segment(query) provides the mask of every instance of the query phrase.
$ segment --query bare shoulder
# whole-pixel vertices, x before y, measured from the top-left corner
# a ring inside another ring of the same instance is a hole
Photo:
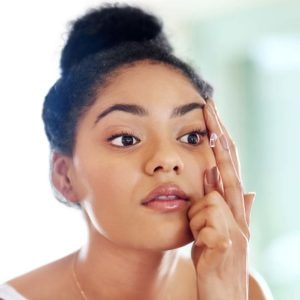
[[[252,272],[249,277],[249,300],[273,300],[273,297],[270,290],[268,286],[262,277],[256,272]]]
[[[37,299],[41,299],[50,300],[49,294],[53,300],[53,296],[54,291],[59,295],[59,299],[70,299],[70,294],[75,289],[72,285],[71,269],[72,259],[72,255],[69,255],[58,260],[36,269],[18,277],[12,279],[7,282],[9,284],[17,290],[21,294],[25,297],[33,300]],[[67,290],[69,295],[64,294]]]
[[[182,299],[197,300],[197,286],[196,273],[191,259],[180,254],[178,260],[172,281],[171,288],[172,292],[169,294],[173,295],[171,299],[177,300]]]

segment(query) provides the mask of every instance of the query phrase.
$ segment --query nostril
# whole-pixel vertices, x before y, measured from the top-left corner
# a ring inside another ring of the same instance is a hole
[[[156,166],[158,167],[154,168],[154,173],[160,171],[164,171],[168,172],[172,170],[172,168],[169,168],[161,166]],[[173,172],[174,170],[177,174],[178,173],[180,169],[179,166],[174,166],[173,168]]]
[[[163,170],[162,166],[158,166],[154,169],[154,173],[155,172],[162,170]]]
[[[145,169],[146,173],[152,175],[157,174],[161,172],[165,173],[172,172],[177,173],[175,174],[180,174],[184,167],[183,163],[179,157],[163,157],[163,159],[159,158],[156,156],[148,160],[145,165]]]

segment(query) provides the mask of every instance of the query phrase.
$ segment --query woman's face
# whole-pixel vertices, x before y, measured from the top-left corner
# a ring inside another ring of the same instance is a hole
[[[78,126],[74,155],[72,159],[72,181],[78,197],[90,221],[90,232],[96,236],[100,234],[115,244],[128,247],[160,250],[176,248],[191,241],[187,211],[193,201],[199,201],[203,195],[203,177],[205,169],[212,167],[216,163],[205,132],[206,128],[202,108],[204,100],[185,76],[168,66],[142,61],[128,68],[123,67],[98,96],[96,101],[84,115]],[[157,200],[147,204],[143,202],[155,199]],[[181,196],[180,190],[186,194]]]

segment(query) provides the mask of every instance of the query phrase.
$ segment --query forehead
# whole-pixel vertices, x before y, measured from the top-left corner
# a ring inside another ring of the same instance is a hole
[[[148,61],[140,61],[128,66],[124,66],[120,68],[112,74],[104,88],[101,89],[97,96],[97,106],[101,107],[105,107],[113,101],[117,101],[119,103],[125,102],[127,103],[132,102],[146,106],[149,105],[154,104],[158,106],[167,102],[168,104],[182,102],[181,104],[193,100],[199,100],[200,102],[204,102],[204,100],[186,75],[183,74],[180,70],[168,65],[156,62]]]

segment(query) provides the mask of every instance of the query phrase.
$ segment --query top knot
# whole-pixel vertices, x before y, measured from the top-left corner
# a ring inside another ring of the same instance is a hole
[[[77,64],[86,57],[92,54],[107,50],[122,43],[131,42],[144,42],[152,40],[167,50],[171,52],[171,47],[162,31],[162,22],[154,16],[138,8],[125,5],[114,4],[116,5],[106,5],[90,11],[85,15],[74,22],[73,23],[67,42],[62,52],[61,61],[61,69],[64,74],[73,66]]]

